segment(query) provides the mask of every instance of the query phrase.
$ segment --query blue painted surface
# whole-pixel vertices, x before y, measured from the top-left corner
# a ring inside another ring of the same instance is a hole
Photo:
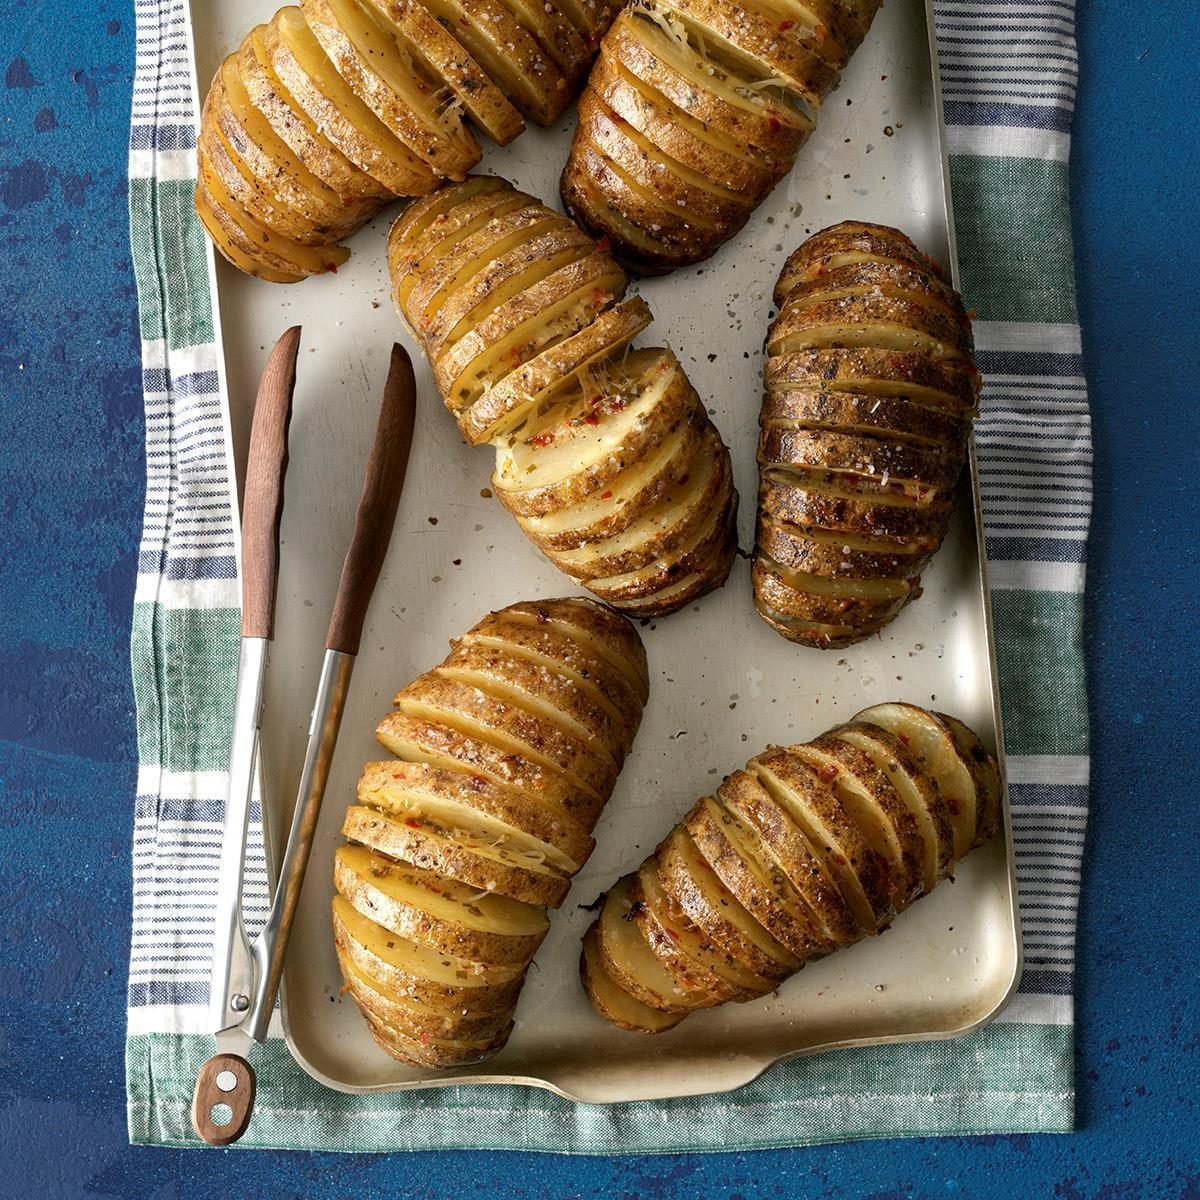
[[[1194,206],[1200,186],[1194,118],[1200,21],[1186,0],[1144,6],[1109,0],[1081,4],[1082,91],[1073,176],[1085,349],[1096,424],[1097,490],[1089,611],[1096,784],[1084,894],[1078,1041],[1081,1132],[1070,1136],[895,1141],[736,1156],[585,1159],[479,1153],[381,1157],[130,1149],[125,1143],[122,1059],[134,733],[126,644],[141,503],[142,465],[135,299],[126,243],[125,150],[133,44],[132,6],[119,0],[0,0],[0,731],[0,912],[0,1198],[240,1199],[304,1197],[723,1198],[1055,1196],[1070,1200],[1200,1198],[1200,1010],[1195,993],[1200,947],[1193,914],[1197,854],[1195,720],[1200,629],[1197,619],[1200,419],[1191,374],[1200,244]]]

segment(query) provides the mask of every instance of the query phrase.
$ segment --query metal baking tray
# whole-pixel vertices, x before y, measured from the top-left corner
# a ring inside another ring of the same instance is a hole
[[[291,1054],[314,1078],[335,1089],[356,1092],[486,1082],[538,1086],[587,1103],[651,1099],[733,1090],[782,1059],[837,1047],[958,1036],[993,1019],[1016,989],[1022,962],[1010,826],[963,862],[954,880],[902,915],[889,932],[808,967],[770,998],[693,1015],[678,1030],[653,1039],[620,1031],[593,1014],[577,979],[580,938],[591,917],[580,907],[641,860],[699,795],[765,745],[807,740],[868,704],[895,697],[937,707],[968,721],[993,746],[1001,739],[974,459],[947,542],[925,575],[925,593],[877,638],[842,651],[792,647],[754,615],[746,561],[739,561],[726,588],[681,612],[643,627],[653,691],[636,745],[598,829],[596,851],[577,879],[529,973],[510,1044],[486,1064],[436,1074],[404,1067],[378,1049],[350,999],[343,999],[329,924],[332,857],[362,763],[384,756],[372,733],[396,690],[443,657],[448,641],[490,610],[521,599],[570,594],[578,589],[544,561],[488,492],[492,455],[463,445],[414,346],[421,400],[412,463],[388,561],[373,603],[292,939],[281,1011]],[[675,348],[730,446],[741,496],[740,541],[752,546],[762,343],[771,310],[771,288],[786,255],[810,233],[839,219],[859,218],[897,225],[943,264],[954,265],[953,229],[930,8],[924,0],[895,0],[884,7],[794,169],[736,239],[708,264],[637,285],[657,318],[642,342]],[[255,282],[216,262],[218,347],[223,353],[235,458],[243,463],[254,387],[267,348],[285,326],[302,323],[304,337],[292,432],[277,625],[261,749],[271,828],[287,828],[271,805],[294,795],[325,624],[350,528],[390,345],[406,339],[388,297],[384,216],[352,239],[353,258],[337,274],[287,288]],[[488,146],[482,166],[553,204],[575,119],[571,112],[553,131],[530,129],[505,150]],[[202,83],[254,22],[269,18],[275,0],[209,0],[193,3],[193,42]]]

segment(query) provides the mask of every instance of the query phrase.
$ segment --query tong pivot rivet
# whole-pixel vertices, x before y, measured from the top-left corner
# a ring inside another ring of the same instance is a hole
[[[230,1002],[232,1009],[238,1012],[244,1012],[249,1008],[250,1002],[249,997],[244,994],[239,993],[232,996]]]

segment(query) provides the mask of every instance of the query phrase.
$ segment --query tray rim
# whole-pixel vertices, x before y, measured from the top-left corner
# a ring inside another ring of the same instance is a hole
[[[988,1012],[965,1025],[954,1028],[840,1039],[787,1051],[759,1063],[751,1073],[726,1085],[640,1096],[635,1099],[587,1096],[567,1089],[549,1079],[523,1074],[489,1073],[428,1077],[389,1083],[355,1084],[336,1079],[312,1063],[299,1047],[292,1027],[286,962],[279,989],[279,1017],[283,1039],[293,1060],[314,1080],[333,1091],[350,1095],[395,1093],[451,1087],[493,1085],[525,1087],[547,1092],[574,1103],[610,1105],[727,1094],[750,1084],[778,1064],[845,1049],[961,1039],[993,1023],[1010,1003],[1019,988],[1024,968],[1023,930],[1020,916],[1005,743],[976,442],[972,432],[968,444],[969,491],[980,586],[997,759],[1003,786],[1001,812],[1005,864],[1011,901],[1013,970],[1001,996]],[[951,279],[956,290],[961,287],[938,49],[934,0],[920,0],[924,13],[933,115],[942,178],[941,201]],[[204,249],[213,315],[213,345],[218,364],[218,395],[227,415],[231,411],[226,377],[222,314],[214,246],[206,236]],[[198,65],[193,19],[194,0],[188,0],[184,35],[191,72],[193,110],[199,123],[201,110]],[[273,894],[276,884],[276,867],[269,805],[260,804],[268,885]],[[230,478],[234,483],[234,501],[240,505],[231,424],[227,421],[225,450]],[[240,521],[234,521],[234,537],[239,563],[241,555]],[[256,789],[262,797],[261,778],[256,770]]]

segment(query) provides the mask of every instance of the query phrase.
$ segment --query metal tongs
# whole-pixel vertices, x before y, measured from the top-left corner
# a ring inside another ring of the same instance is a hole
[[[402,346],[394,345],[373,447],[332,614],[291,826],[266,924],[252,942],[247,936],[242,913],[243,871],[254,782],[268,645],[272,639],[279,563],[279,534],[300,329],[297,325],[283,334],[271,353],[261,379],[253,418],[242,515],[242,626],[209,1001],[218,1052],[201,1067],[191,1107],[194,1130],[208,1143],[221,1146],[237,1141],[249,1124],[255,1097],[255,1073],[246,1058],[251,1043],[265,1039],[282,973],[288,938],[306,868],[368,605],[387,551],[408,461],[414,425],[415,387],[412,365]]]

